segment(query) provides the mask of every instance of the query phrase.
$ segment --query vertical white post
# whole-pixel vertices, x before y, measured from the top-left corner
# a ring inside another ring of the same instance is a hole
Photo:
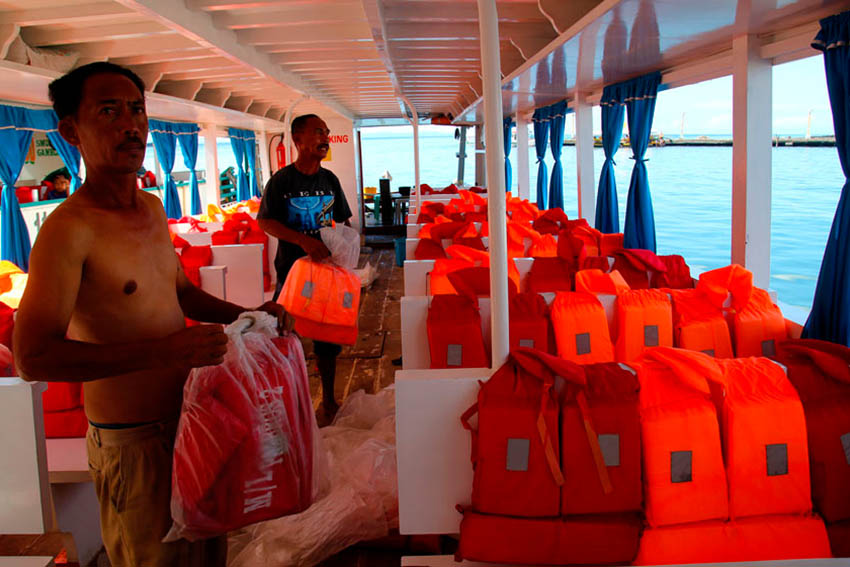
[[[412,116],[409,120],[413,128],[414,158],[415,181],[415,185],[414,189],[416,193],[416,209],[418,215],[421,211],[422,202],[420,190],[420,171],[419,148],[418,114],[415,108],[406,97],[402,96],[401,98],[410,110]]]
[[[201,133],[204,139],[205,161],[206,168],[205,173],[205,188],[203,192],[202,205],[202,209],[206,205],[213,204],[220,205],[220,184],[217,147],[217,137],[216,126],[212,124],[205,125]]]
[[[476,124],[474,129],[475,143],[475,178],[474,185],[481,187],[487,187],[486,161],[485,156],[483,152],[485,147],[484,138],[485,131],[483,125]],[[498,126],[501,130],[501,125]]]
[[[260,186],[262,191],[272,174],[269,152],[269,134],[265,131],[258,132],[258,140],[259,146],[258,150],[260,154],[260,161],[262,176]]]
[[[587,101],[585,93],[577,93],[575,108],[575,141],[577,168],[578,212],[580,218],[585,218],[592,227],[595,223],[595,193],[593,153],[594,149],[592,107]]]
[[[498,17],[495,0],[478,0],[478,7],[480,34],[480,46],[483,76],[484,108],[486,144],[486,161],[488,184],[488,215],[490,231],[489,243],[490,259],[492,356],[492,368],[498,368],[506,361],[509,353],[509,320],[506,221],[506,207],[504,175],[501,170],[504,166],[504,147],[500,61]]]
[[[515,115],[517,134],[517,166],[516,170],[518,190],[518,196],[522,199],[530,199],[529,151],[528,121],[524,114],[518,113]]]
[[[79,171],[79,176],[82,184],[86,181],[86,167],[85,160],[81,158],[80,162]]]
[[[769,286],[770,272],[772,112],[772,63],[758,56],[760,43],[756,35],[745,35],[733,39],[733,169],[732,192],[732,246],[731,261],[744,266],[753,273],[755,285],[764,288]]]

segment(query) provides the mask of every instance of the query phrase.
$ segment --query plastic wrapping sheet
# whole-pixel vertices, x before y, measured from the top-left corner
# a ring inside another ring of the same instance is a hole
[[[327,473],[327,466],[313,409],[303,352],[299,340],[293,335],[276,339],[276,319],[265,313],[245,313],[225,330],[229,340],[227,353],[221,365],[193,369],[184,388],[183,406],[175,444],[171,510],[174,524],[165,541],[172,541],[181,537],[192,540],[214,536],[257,522],[304,511],[320,496]]]
[[[230,567],[252,567],[258,565],[287,565],[312,566],[357,542],[385,537],[398,523],[398,507],[394,405],[394,389],[388,388],[375,395],[359,391],[351,395],[340,409],[332,426],[320,429],[330,468],[330,493],[303,513],[258,524],[231,534],[228,547]]]
[[[360,249],[360,236],[359,232],[351,227],[339,223],[335,226],[320,229],[320,235],[323,242],[330,252],[332,262],[337,265],[351,270],[357,268],[359,259]]]

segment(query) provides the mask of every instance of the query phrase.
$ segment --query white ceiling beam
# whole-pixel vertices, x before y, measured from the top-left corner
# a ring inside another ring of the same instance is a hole
[[[197,46],[196,47],[184,49],[177,52],[166,53],[156,52],[140,55],[125,57],[119,57],[109,58],[111,62],[124,66],[142,65],[171,62],[186,61],[209,58],[214,54],[205,48]]]
[[[143,81],[147,91],[154,92],[158,83],[163,77],[164,73],[160,68],[152,66],[150,67],[133,69],[136,73]]]
[[[310,63],[284,66],[290,70],[299,74],[315,72],[331,72],[339,70],[354,70],[358,72],[371,72],[380,71],[386,74],[386,69],[380,61],[372,62],[373,61],[359,62],[347,61],[349,62]]]
[[[236,37],[239,42],[246,45],[268,45],[298,43],[316,43],[318,30],[310,26],[279,26],[262,28],[235,30]],[[371,39],[368,29],[365,25],[355,25],[339,22],[341,23],[329,23],[321,25],[321,34],[339,40],[355,40]]]
[[[224,107],[241,112],[246,112],[247,110],[253,102],[253,98],[248,96],[231,95],[231,97],[225,102]]]
[[[232,66],[232,62],[222,57],[207,57],[203,58],[180,60],[176,60],[140,65],[129,65],[135,72],[140,73],[144,72],[148,69],[156,69],[164,73],[188,72],[192,71],[215,70]]]
[[[281,4],[280,0],[259,0],[242,2],[231,0],[184,0],[188,9],[199,11],[217,11],[247,9],[259,9],[263,8],[276,7]]]
[[[252,77],[251,71],[241,67],[223,67],[218,70],[207,70],[176,73],[169,73],[165,74],[164,78],[170,80],[178,81],[193,80],[200,80],[204,82],[215,79],[233,78],[244,77]]]
[[[247,112],[251,114],[255,114],[259,116],[265,116],[268,111],[272,105],[270,102],[257,102],[256,100],[248,107]]]
[[[503,76],[507,76],[515,69],[521,66],[526,60],[521,51],[515,45],[511,44],[507,47],[503,47],[500,51],[500,56],[501,72]]]
[[[427,23],[387,23],[387,32],[394,41],[429,41],[438,40],[453,41],[457,40],[478,41],[479,35],[478,23],[446,23],[435,26]],[[501,40],[516,38],[535,37],[547,37],[554,39],[556,35],[547,22],[532,22],[530,23],[507,23],[499,25]]]
[[[140,38],[144,37],[145,43],[156,40],[150,35],[157,34],[166,34],[173,35],[172,31],[155,22],[140,22],[136,23],[117,25],[105,25],[82,27],[56,28],[35,27],[22,29],[21,35],[25,42],[32,46],[48,46],[63,45],[115,39]]]
[[[183,81],[161,80],[157,86],[156,92],[190,100],[194,100],[196,96],[201,89],[203,84],[202,81],[197,80],[193,81]]]
[[[380,61],[380,57],[372,45],[363,47],[352,47],[345,49],[323,51],[301,50],[283,53],[275,53],[270,56],[272,60],[281,65],[309,63],[314,63],[344,61],[348,62],[375,61]]]
[[[67,46],[68,50],[78,53],[83,57],[101,57],[109,59],[134,56],[144,54],[178,51],[187,48],[198,47],[195,43],[185,37],[175,34],[159,37],[156,41],[144,42],[133,39],[102,41],[76,44]]]
[[[266,112],[265,117],[270,118],[276,119],[282,115],[285,112],[283,108],[278,106],[271,106]]]
[[[387,5],[384,10],[386,23],[408,21],[437,23],[442,22],[448,23],[465,21],[478,24],[478,11],[476,3],[470,2],[444,1],[445,2],[409,3],[399,3]],[[498,2],[499,23],[508,23],[536,21],[546,21],[534,3],[504,2]]]
[[[4,11],[0,13],[0,23],[15,23],[22,27],[50,25],[76,25],[110,21],[118,16],[131,14],[135,13],[120,5],[112,3],[91,3],[60,6],[52,6],[48,9],[44,8]]]
[[[281,27],[286,25],[299,26],[324,25],[329,22],[352,22],[364,19],[363,8],[359,2],[334,2],[332,9],[320,4],[305,4],[281,5],[269,10],[247,12],[243,10],[228,12],[218,12],[213,14],[213,22],[219,29],[253,29],[271,27]]]
[[[273,45],[264,45],[257,49],[267,54],[277,54],[284,53],[295,54],[299,56],[306,54],[315,54],[332,51],[344,51],[374,47],[372,41],[368,39],[354,40],[345,40],[337,41],[336,39],[322,42],[317,44],[314,40],[309,46],[305,46],[303,42],[286,43],[286,38],[281,38],[281,43]]]
[[[775,64],[783,63],[812,55],[811,41],[820,30],[820,22],[814,22],[763,39],[760,49],[760,58],[770,60]]]
[[[121,4],[146,15],[204,46],[212,48],[224,57],[256,69],[259,73],[284,86],[312,97],[344,117],[353,118],[354,114],[351,109],[347,108],[326,96],[300,77],[282,69],[269,58],[269,56],[239,42],[235,32],[216,29],[210,15],[191,10],[184,3],[171,0],[116,0]]]
[[[205,88],[220,89],[241,89],[270,87],[269,82],[265,80],[249,79],[229,79],[225,80],[210,80],[204,81]],[[278,91],[283,90],[282,87],[277,87]]]

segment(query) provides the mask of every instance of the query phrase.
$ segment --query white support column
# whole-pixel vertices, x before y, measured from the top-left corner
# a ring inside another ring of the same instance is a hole
[[[484,133],[485,133],[483,125],[476,124],[474,129],[475,145],[475,170],[474,183],[476,186],[483,187],[487,186],[486,161],[485,155],[483,151],[485,147],[484,140]]]
[[[574,109],[575,113],[576,134],[575,141],[577,168],[578,212],[580,218],[585,218],[592,227],[595,223],[595,193],[593,152],[594,151],[592,105],[588,103],[584,93],[578,93]]]
[[[518,196],[522,199],[530,199],[529,150],[528,121],[523,114],[517,113],[515,117],[517,133],[517,166],[516,170],[518,190]]]
[[[261,184],[261,191],[272,176],[269,152],[269,135],[265,130],[257,133],[259,148],[262,177]]]
[[[499,368],[507,359],[509,352],[509,321],[506,219],[505,179],[502,170],[504,166],[504,134],[503,129],[498,14],[495,0],[478,0],[478,7],[480,34],[480,46],[483,77],[484,108],[486,144],[486,161],[488,184],[488,215],[490,231],[489,241],[490,259],[492,358],[492,368]]]
[[[420,189],[420,164],[419,145],[418,114],[415,108],[409,100],[402,95],[401,98],[409,109],[412,116],[408,119],[413,127],[414,166],[415,178],[416,208],[417,214],[421,211],[422,199]]]
[[[201,131],[204,140],[205,160],[205,188],[203,192],[202,203],[202,211],[205,211],[207,205],[212,204],[220,205],[220,184],[217,147],[217,137],[216,126],[212,124],[206,124]]]
[[[760,43],[756,35],[745,35],[733,39],[733,169],[732,192],[732,245],[731,262],[743,265],[753,273],[755,285],[765,289],[769,286],[770,274],[771,194],[772,154],[771,142],[772,130],[772,65],[770,60],[762,59],[759,54]]]

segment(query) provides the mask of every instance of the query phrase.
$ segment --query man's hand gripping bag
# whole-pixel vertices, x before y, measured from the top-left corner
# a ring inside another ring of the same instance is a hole
[[[245,313],[225,330],[230,341],[223,364],[193,369],[185,385],[183,405],[174,448],[171,511],[174,524],[165,541],[183,538],[194,540],[216,536],[250,524],[300,512],[308,508],[320,493],[323,478],[327,478],[325,458],[312,407],[303,351],[295,335],[276,340],[276,320],[266,313]]]

